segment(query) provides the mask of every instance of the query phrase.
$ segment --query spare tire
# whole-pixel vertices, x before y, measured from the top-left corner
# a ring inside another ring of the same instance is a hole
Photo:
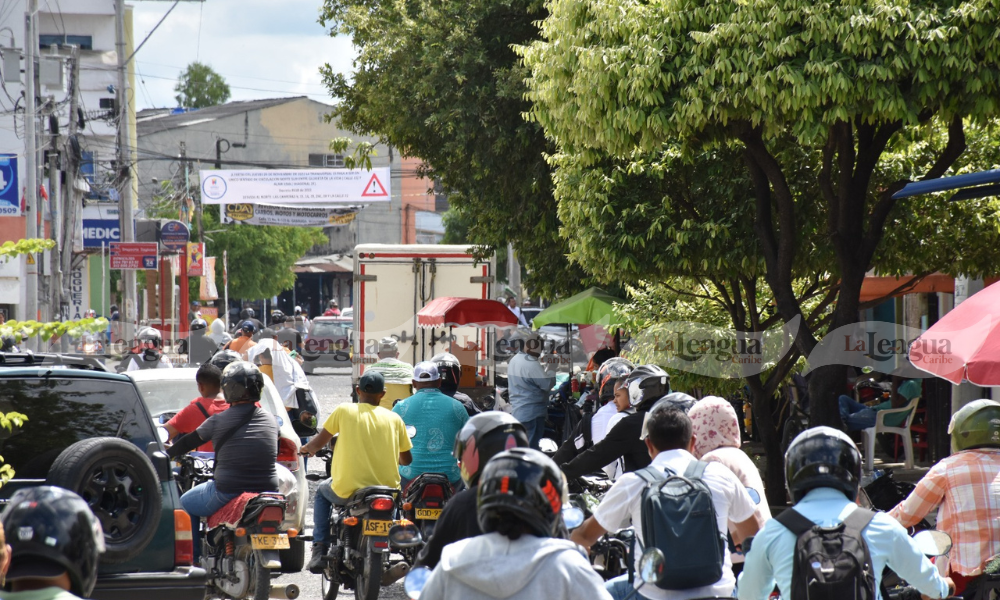
[[[121,564],[139,555],[152,540],[159,526],[162,504],[160,481],[149,458],[130,442],[115,437],[99,437],[79,441],[66,448],[56,459],[50,468],[46,482],[76,492],[86,501],[102,526],[105,537],[106,550],[101,559],[102,564]]]

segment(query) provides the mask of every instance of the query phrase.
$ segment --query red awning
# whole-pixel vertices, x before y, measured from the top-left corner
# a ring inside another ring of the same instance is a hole
[[[493,326],[505,327],[517,325],[517,317],[503,304],[497,301],[471,298],[451,297],[441,297],[433,300],[424,307],[417,313],[419,326],[426,328],[452,326],[474,326],[478,327]]]

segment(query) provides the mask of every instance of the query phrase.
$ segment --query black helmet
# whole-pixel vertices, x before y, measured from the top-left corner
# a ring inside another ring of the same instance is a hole
[[[251,363],[242,360],[232,363],[223,370],[221,384],[221,388],[227,402],[231,404],[235,402],[248,401],[259,401],[264,385],[263,375],[257,367]]]
[[[635,369],[635,365],[630,361],[624,358],[618,357],[614,357],[605,361],[597,371],[596,382],[596,386],[598,390],[598,396],[601,404],[605,404],[613,398],[614,394],[614,389],[613,382],[622,377],[626,377]]]
[[[490,459],[501,452],[518,447],[529,447],[529,441],[524,425],[510,414],[497,411],[493,411],[475,415],[469,419],[457,435],[453,450],[454,457],[460,461],[461,476],[467,487],[474,487],[479,479],[480,472]]]
[[[146,326],[140,329],[137,334],[137,339],[142,343],[153,343],[155,347],[160,347],[162,344],[162,337],[159,331],[154,328]]]
[[[437,366],[441,379],[441,389],[444,394],[452,395],[457,391],[461,377],[461,364],[457,357],[450,353],[444,352],[436,355],[431,358],[431,362]]]
[[[8,580],[27,578],[51,578],[67,572],[71,582],[71,593],[81,597],[89,597],[95,586],[100,555],[105,551],[104,535],[99,522],[83,499],[72,491],[53,486],[37,486],[18,490],[11,498],[1,517],[7,541],[11,548],[12,562],[7,576]]]
[[[514,448],[494,456],[482,471],[479,482],[477,501],[479,525],[484,533],[496,531],[513,517],[527,525],[535,535],[542,537],[557,537],[562,526],[561,515],[562,508],[568,504],[565,477],[553,460],[541,452],[530,448]]]
[[[253,316],[252,309],[244,308],[239,313],[239,317],[241,321],[252,317]]]
[[[645,406],[647,408],[651,407],[654,402],[670,392],[669,376],[661,367],[650,364],[646,364],[635,368],[628,377],[627,382],[631,407],[637,408]]]
[[[286,317],[284,313],[279,310],[274,310],[271,315],[271,324],[280,324],[286,322]]]
[[[234,351],[226,349],[228,350],[219,350],[208,362],[221,370],[219,371],[223,371],[232,363],[242,360],[240,354]]]
[[[672,408],[678,408],[687,414],[697,401],[695,398],[682,392],[672,392],[663,397],[655,402],[647,412],[644,418],[640,435],[640,439],[646,439],[648,436],[648,424],[654,413]]]
[[[841,491],[852,501],[856,500],[860,483],[862,458],[856,445],[845,433],[829,427],[821,426],[802,431],[791,443],[785,455],[786,485],[794,503],[799,502],[809,490],[819,487],[830,487]]]
[[[207,321],[201,318],[196,318],[191,322],[189,327],[190,331],[197,331],[207,329],[208,325]]]

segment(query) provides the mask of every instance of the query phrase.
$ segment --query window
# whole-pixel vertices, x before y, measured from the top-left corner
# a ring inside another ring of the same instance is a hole
[[[342,168],[345,166],[344,155],[340,154],[309,154],[309,166],[331,168]]]
[[[83,50],[93,50],[93,37],[89,35],[72,35],[50,34],[39,34],[39,48],[48,48],[57,45],[74,45]]]

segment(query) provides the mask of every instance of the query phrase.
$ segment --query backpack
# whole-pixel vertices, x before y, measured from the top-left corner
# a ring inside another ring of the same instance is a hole
[[[662,579],[656,586],[666,590],[683,590],[715,584],[722,578],[725,556],[726,536],[719,531],[711,490],[702,479],[707,463],[700,461],[692,461],[681,476],[668,470],[666,474],[652,466],[634,472],[647,483],[641,497],[641,533],[646,547],[655,547],[663,552],[665,560]]]
[[[778,515],[777,521],[797,536],[794,558],[790,594],[782,589],[782,595],[791,598],[806,600],[840,600],[848,598],[859,600],[876,600],[876,578],[867,544],[862,536],[862,532],[876,513],[858,507],[843,522],[833,527],[822,527],[790,508]]]

